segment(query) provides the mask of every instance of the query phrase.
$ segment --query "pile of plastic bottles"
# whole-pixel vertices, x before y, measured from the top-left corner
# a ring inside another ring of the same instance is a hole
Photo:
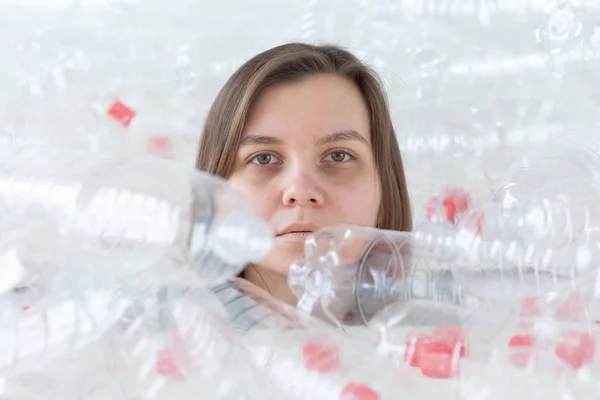
[[[600,397],[600,363],[597,350],[600,282],[600,133],[596,111],[600,105],[600,3],[596,0],[353,0],[269,1],[209,0],[0,0],[0,285],[0,400],[301,399],[345,400],[432,399],[489,400],[503,399],[596,400]],[[261,50],[296,39],[345,45],[381,73],[390,92],[391,110],[408,176],[415,220],[414,232],[394,232],[355,226],[328,226],[307,240],[304,261],[290,267],[289,284],[299,300],[296,310],[235,276],[271,251],[272,230],[253,213],[244,197],[225,181],[185,167],[183,162],[193,158],[203,116],[220,87],[237,67]]]
[[[418,220],[413,233],[344,225],[328,226],[314,233],[306,242],[304,263],[290,266],[289,283],[299,299],[298,310],[279,302],[249,283],[234,277],[249,263],[258,261],[270,252],[274,240],[269,226],[254,215],[247,202],[227,181],[185,168],[179,163],[151,158],[122,158],[107,154],[92,154],[42,145],[15,145],[7,147],[0,165],[0,261],[2,276],[0,291],[0,394],[2,399],[188,399],[200,394],[207,399],[293,398],[298,399],[394,399],[409,395],[421,398],[495,399],[513,395],[519,398],[593,399],[600,394],[596,343],[600,318],[598,306],[598,179],[593,175],[559,181],[539,179],[525,191],[519,174],[509,176],[495,198],[476,204],[467,190],[453,187],[431,195],[425,219]],[[567,169],[571,160],[580,164],[586,148],[571,142],[571,150],[580,152],[580,158],[561,157],[550,148],[533,151],[527,160],[544,151]]]
[[[421,388],[429,390],[424,398],[497,399],[510,397],[517,398],[591,399],[598,396],[600,368],[597,346],[600,318],[600,231],[598,179],[599,159],[594,147],[600,138],[592,123],[583,135],[576,136],[569,128],[547,145],[532,151],[507,174],[505,181],[490,198],[476,201],[467,188],[449,187],[433,192],[412,232],[399,232],[363,227],[336,225],[323,228],[306,241],[304,262],[291,266],[289,284],[299,298],[298,308],[351,333],[364,325],[378,351]]]
[[[386,356],[373,354],[374,344],[349,335],[277,301],[249,283],[234,278],[247,263],[260,260],[270,252],[274,240],[270,228],[253,214],[244,198],[227,182],[166,160],[122,158],[37,145],[11,146],[0,163],[0,263],[2,274],[0,297],[0,398],[8,400],[27,399],[188,399],[200,396],[207,399],[315,399],[364,399],[395,398],[397,390],[417,390],[413,383],[400,377]]]

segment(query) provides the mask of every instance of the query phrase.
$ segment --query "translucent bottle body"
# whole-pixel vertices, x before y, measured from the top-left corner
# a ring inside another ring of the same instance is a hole
[[[548,140],[545,145],[531,151],[513,165],[511,172],[495,195],[494,200],[506,206],[511,206],[517,203],[527,202],[536,196],[538,190],[551,183],[573,180],[597,180],[600,176],[600,129],[596,123],[568,126]]]
[[[31,245],[46,248],[49,263],[81,269],[83,264],[101,270],[103,277],[115,278],[139,274],[159,265],[166,272],[160,275],[186,273],[207,285],[219,283],[240,271],[248,261],[256,261],[269,253],[272,243],[271,229],[255,216],[244,198],[225,181],[199,172],[188,171],[179,164],[149,159],[125,160],[102,155],[92,155],[41,147],[21,147],[0,164],[0,212],[3,216],[0,226],[3,236],[24,225],[36,230],[37,234],[19,238],[22,256]]]
[[[600,254],[597,244],[599,239],[598,228],[600,221],[599,196],[594,188],[598,187],[598,179],[582,179],[545,184],[526,200],[507,208],[503,204],[493,203],[468,213],[455,225],[421,222],[416,225],[414,237],[416,246],[435,259],[441,259],[447,262],[462,289],[481,298],[494,298],[494,302],[538,296],[553,293],[560,297],[573,290],[587,288],[595,282]]]
[[[329,399],[363,398],[372,399],[392,399],[399,389],[409,393],[413,390],[412,383],[396,375],[385,359],[373,355],[372,344],[333,328],[275,299],[262,290],[246,282],[236,279],[216,289],[217,295],[224,304],[238,330],[243,336],[243,341],[250,354],[258,372],[285,398],[306,400],[318,398]]]
[[[497,203],[469,212],[456,224],[425,221],[418,222],[413,233],[387,231],[367,227],[336,225],[323,228],[308,239],[305,245],[305,259],[301,265],[292,265],[287,282],[299,299],[298,308],[341,325],[366,324],[372,315],[388,304],[413,298],[423,298],[481,307],[501,307],[506,310],[518,310],[524,299],[545,295],[565,296],[575,289],[587,288],[593,282],[600,253],[595,245],[597,238],[596,230],[586,228],[586,223],[576,222],[566,202],[541,201],[518,208],[507,209]]]
[[[532,390],[542,398],[564,399],[576,387],[586,387],[584,376],[597,375],[598,356],[595,344],[599,333],[587,322],[573,323],[525,312],[520,315],[503,313],[496,310],[478,310],[430,301],[410,301],[403,304],[395,304],[384,309],[374,317],[369,328],[377,342],[377,351],[385,355],[404,373],[409,374],[416,380],[421,380],[423,388],[433,387],[434,393],[440,389],[435,385],[426,383],[423,379],[430,379],[431,383],[446,379],[452,394],[458,398],[468,398],[486,393],[485,398],[504,398],[509,395],[521,398],[524,394],[523,388]],[[515,387],[509,382],[518,382],[522,387]]]
[[[131,304],[129,300],[114,291],[100,290],[89,290],[77,297],[58,296],[51,300],[26,310],[18,309],[4,298],[0,299],[0,368],[5,369],[34,367],[40,362],[62,357],[76,350],[92,345],[102,336],[115,327]]]
[[[118,376],[131,391],[146,399],[167,399],[175,397],[187,398],[201,392],[210,398],[227,399],[257,399],[270,396],[261,378],[255,374],[248,355],[235,334],[222,306],[213,293],[206,289],[166,287],[161,290],[158,301],[139,314],[121,331],[116,331],[111,340],[113,351],[123,359],[123,369]],[[174,296],[164,295],[173,289],[177,292]]]

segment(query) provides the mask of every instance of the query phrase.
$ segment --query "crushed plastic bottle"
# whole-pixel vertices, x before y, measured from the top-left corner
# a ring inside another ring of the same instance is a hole
[[[95,270],[97,278],[111,280],[142,273],[153,274],[160,283],[185,273],[191,279],[208,286],[220,283],[241,271],[248,262],[260,260],[270,252],[273,240],[271,230],[265,222],[256,217],[242,195],[224,180],[196,171],[189,171],[177,163],[151,159],[123,159],[104,154],[89,154],[38,146],[24,146],[15,148],[0,164],[0,232],[4,238],[16,229],[24,230],[28,226],[34,234],[22,235],[16,248],[20,257],[26,262],[29,248],[36,246],[46,249],[47,262],[85,274]]]

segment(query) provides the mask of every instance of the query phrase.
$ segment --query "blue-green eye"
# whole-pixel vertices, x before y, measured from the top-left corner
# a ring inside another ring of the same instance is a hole
[[[263,165],[268,165],[274,163],[278,161],[278,159],[272,155],[268,154],[261,154],[256,156],[250,161],[254,164]]]
[[[340,151],[334,151],[336,152],[331,152],[325,159],[325,160],[334,162],[339,163],[348,161],[353,158],[352,157],[351,155],[346,152]]]

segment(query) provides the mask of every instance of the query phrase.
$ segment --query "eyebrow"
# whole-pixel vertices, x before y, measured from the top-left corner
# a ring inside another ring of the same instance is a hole
[[[250,134],[245,136],[242,141],[240,146],[259,145],[282,145],[283,143],[282,141],[274,137],[270,136],[258,135],[254,134]]]
[[[367,140],[355,130],[349,129],[330,134],[317,140],[318,145],[330,144],[342,141],[357,141],[367,145],[369,144]],[[244,137],[240,146],[257,145],[282,145],[283,143],[281,140],[271,136],[259,135],[255,134],[251,134]]]
[[[330,144],[342,141],[357,141],[367,145],[369,144],[367,140],[361,135],[357,132],[351,129],[345,130],[333,133],[319,139],[317,142],[317,145]]]

